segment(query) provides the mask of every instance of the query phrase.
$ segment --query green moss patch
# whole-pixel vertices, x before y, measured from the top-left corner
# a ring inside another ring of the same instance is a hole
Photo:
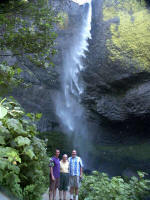
[[[110,28],[111,38],[106,40],[106,45],[110,53],[110,59],[113,61],[119,60],[120,62],[124,62],[129,61],[133,63],[136,63],[136,67],[142,70],[149,70],[150,68],[149,54],[150,50],[150,14],[149,10],[146,7],[146,5],[144,1],[131,0],[120,1],[116,1],[112,0],[112,1],[105,0],[104,2],[103,9],[103,20],[106,21],[110,20],[115,18],[118,19],[118,23],[112,21],[110,24]]]

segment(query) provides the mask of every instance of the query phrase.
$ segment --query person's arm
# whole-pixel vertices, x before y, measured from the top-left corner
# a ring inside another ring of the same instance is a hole
[[[83,174],[83,163],[80,157],[80,178],[82,178]]]
[[[70,174],[70,156],[68,159],[68,171]]]
[[[82,178],[83,174],[83,169],[84,168],[80,167],[80,178]]]
[[[53,167],[50,167],[50,174],[53,181],[55,180],[53,173]]]
[[[50,168],[50,175],[52,180],[54,181],[55,179],[53,173],[54,162],[52,158],[51,157],[49,166]]]

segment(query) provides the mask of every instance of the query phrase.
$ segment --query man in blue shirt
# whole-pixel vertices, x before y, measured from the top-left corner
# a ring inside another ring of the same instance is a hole
[[[74,150],[72,152],[72,157],[69,158],[69,172],[70,176],[69,180],[70,188],[70,200],[73,200],[73,194],[75,190],[75,196],[76,194],[75,200],[78,200],[78,191],[80,184],[80,179],[82,178],[83,168],[83,164],[81,158],[77,156],[77,152],[78,151]]]

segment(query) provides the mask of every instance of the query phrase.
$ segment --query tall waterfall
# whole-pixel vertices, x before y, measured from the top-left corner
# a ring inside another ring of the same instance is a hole
[[[84,87],[81,80],[80,76],[80,72],[84,69],[82,62],[82,58],[85,57],[85,51],[88,51],[88,41],[91,37],[91,32],[90,34],[91,29],[92,11],[92,9],[91,0],[88,0],[88,4],[89,4],[87,13],[83,20],[82,26],[80,30],[73,40],[70,48],[66,53],[64,60],[63,67],[62,79],[61,81],[62,89],[59,93],[55,102],[56,102],[56,112],[63,126],[66,130],[66,132],[70,132],[77,136],[73,136],[75,137],[81,136],[82,138],[86,133],[87,129],[87,125],[86,121],[84,117],[84,109],[82,105],[81,104],[81,95],[84,91]],[[75,140],[76,145],[77,143],[79,144],[74,147],[78,146],[83,145],[78,143],[79,141]],[[85,6],[87,5],[82,5]]]

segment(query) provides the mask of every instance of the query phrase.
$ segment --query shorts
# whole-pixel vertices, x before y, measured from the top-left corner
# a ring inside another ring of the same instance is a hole
[[[67,191],[68,190],[69,180],[69,174],[67,173],[60,173],[60,181],[59,190],[62,191]]]
[[[55,178],[54,182],[50,176],[50,188],[49,186],[50,191],[52,191],[58,188],[59,186],[60,178]]]
[[[70,176],[69,179],[69,186],[72,187],[79,188],[80,186],[80,177],[78,176]]]

